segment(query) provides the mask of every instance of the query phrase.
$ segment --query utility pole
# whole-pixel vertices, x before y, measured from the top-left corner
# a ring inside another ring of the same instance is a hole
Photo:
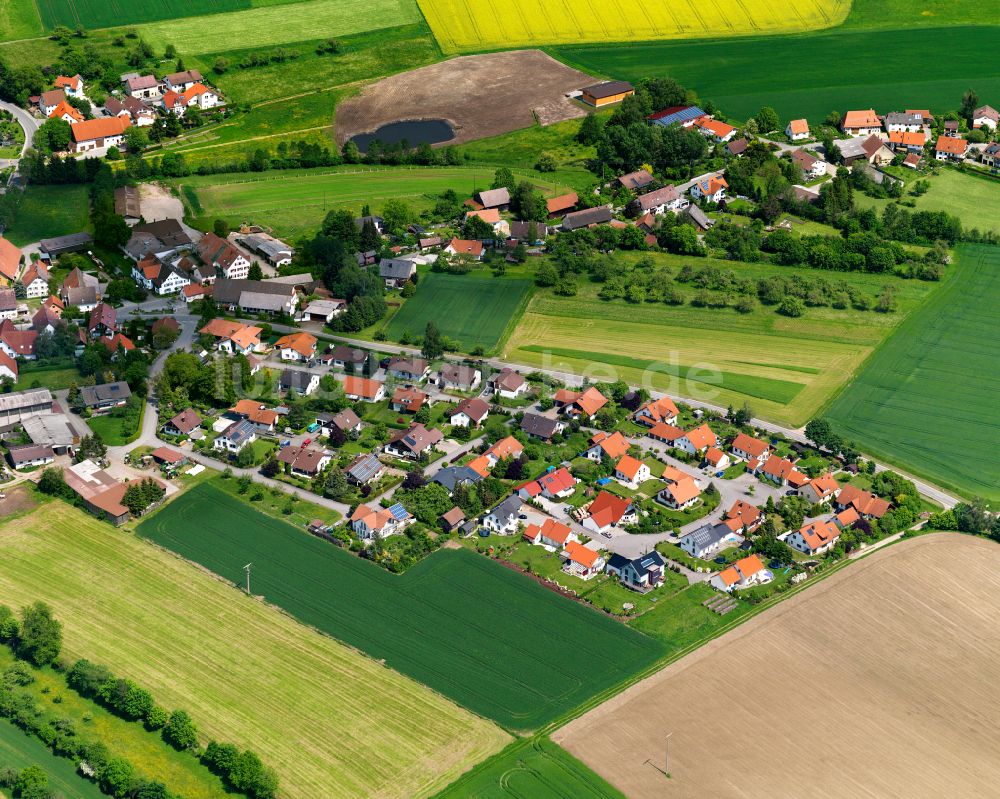
[[[251,595],[250,586],[250,580],[252,563],[247,563],[243,568],[246,574],[246,592],[249,597]]]
[[[665,767],[664,769],[665,773],[668,777],[670,776],[669,753],[669,742],[673,732],[666,734],[665,743]]]

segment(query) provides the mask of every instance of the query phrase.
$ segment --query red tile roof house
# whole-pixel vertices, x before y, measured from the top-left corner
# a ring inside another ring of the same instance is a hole
[[[444,249],[444,252],[462,259],[466,259],[481,260],[483,253],[484,247],[482,242],[477,240],[462,240],[457,238],[453,238]]]
[[[566,525],[548,517],[541,526],[529,523],[523,534],[524,538],[534,544],[545,547],[553,551],[560,550],[568,544],[579,540],[576,534]]]
[[[664,423],[670,425],[675,425],[679,414],[676,404],[668,397],[663,397],[648,402],[637,410],[633,419],[638,423],[651,427],[657,423]]]
[[[316,354],[318,339],[314,336],[306,332],[298,332],[292,334],[284,335],[275,342],[275,349],[280,351],[281,360],[290,361],[306,361],[314,359]]]
[[[844,510],[852,508],[865,519],[879,519],[891,508],[891,502],[849,484],[843,487],[835,501],[836,510]]]
[[[352,401],[363,400],[367,402],[378,402],[385,398],[385,387],[382,382],[375,380],[348,375],[344,380],[344,386],[345,396]]]
[[[960,161],[964,160],[968,144],[964,139],[946,136],[940,136],[935,145],[935,158],[940,161]]]
[[[830,473],[811,480],[804,485],[799,490],[799,494],[813,504],[826,504],[835,500],[840,492],[840,486]]]
[[[465,399],[461,402],[450,412],[449,421],[453,426],[464,427],[477,427],[487,418],[489,411],[489,404],[479,397]]]
[[[563,394],[563,412],[569,416],[583,420],[589,420],[602,408],[607,404],[608,399],[593,386],[580,393],[560,391],[556,393],[556,404],[559,405],[559,395]]]
[[[701,491],[693,477],[671,466],[667,466],[661,478],[668,484],[657,495],[656,500],[674,510],[683,510],[693,506],[700,496]]]
[[[753,532],[764,522],[764,515],[759,508],[742,500],[736,500],[733,505],[723,516],[723,523],[735,533]]]
[[[416,414],[428,399],[428,395],[424,392],[416,389],[400,387],[395,390],[390,402],[390,406],[393,411],[409,413]]]
[[[627,454],[622,456],[615,466],[615,471],[614,478],[625,486],[631,488],[636,488],[651,478],[651,473],[648,465],[637,459]]]
[[[200,429],[202,423],[200,418],[196,412],[191,408],[187,408],[179,413],[163,425],[162,430],[166,434],[174,436],[189,436]]]
[[[762,463],[756,460],[748,462],[748,471],[761,475],[780,486],[789,485],[797,489],[808,482],[808,478],[796,469],[791,461],[772,454]]]
[[[840,536],[840,528],[834,523],[830,521],[817,520],[806,525],[786,538],[786,543],[790,546],[809,555],[820,555],[833,548]]]
[[[847,111],[842,122],[842,131],[849,136],[868,136],[882,131],[882,121],[873,109],[866,110]]]
[[[770,455],[770,445],[766,442],[743,433],[739,433],[731,443],[730,448],[734,455],[746,461],[757,460],[764,460]]]
[[[718,442],[714,433],[707,424],[703,424],[688,431],[674,442],[674,446],[692,455],[697,455],[703,453],[710,447],[716,446]]]
[[[630,445],[628,441],[619,430],[609,434],[599,430],[590,440],[590,447],[585,453],[585,457],[595,462],[600,462],[606,457],[613,461],[617,461],[628,452]]]
[[[408,429],[403,431],[397,431],[385,446],[385,452],[406,459],[417,460],[424,454],[430,452],[443,438],[441,431],[435,428],[427,429],[423,424],[415,423]]]
[[[385,509],[359,505],[351,516],[350,521],[352,530],[363,540],[369,541],[377,537],[383,539],[388,536],[400,533],[415,520],[401,505],[396,505],[389,509]]]
[[[713,577],[709,582],[713,587],[721,591],[729,592],[733,590],[770,582],[773,578],[773,573],[765,568],[757,554],[752,554],[744,558],[740,559]]]
[[[529,385],[525,379],[516,371],[507,367],[505,367],[490,378],[489,383],[493,388],[495,394],[507,399],[515,399],[528,392]]]
[[[608,532],[613,527],[634,524],[637,520],[637,511],[629,499],[620,497],[602,490],[588,508],[589,515],[581,522],[585,528],[596,533]]]
[[[490,460],[490,467],[495,466],[497,462],[506,458],[511,458],[515,459],[520,457],[524,450],[523,444],[518,440],[512,436],[508,436],[503,439],[499,440],[483,454]]]
[[[807,119],[797,119],[789,121],[785,130],[786,136],[792,141],[796,141],[809,138],[810,131]]]
[[[575,541],[569,541],[561,554],[564,559],[563,571],[584,580],[588,580],[602,573],[606,562],[600,553]]]
[[[561,467],[539,477],[537,481],[541,489],[541,493],[547,498],[551,499],[568,497],[574,493],[578,480],[574,478],[567,468]]]
[[[277,456],[278,461],[288,466],[292,474],[310,479],[316,476],[330,463],[332,456],[327,452],[305,446],[298,447],[290,446],[280,450]]]

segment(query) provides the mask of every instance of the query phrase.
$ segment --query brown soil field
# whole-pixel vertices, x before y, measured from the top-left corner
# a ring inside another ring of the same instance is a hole
[[[336,111],[336,137],[339,145],[357,134],[373,131],[388,123],[406,120],[444,119],[453,127],[456,136],[447,145],[505,133],[533,125],[536,118],[543,125],[585,115],[583,106],[566,98],[565,94],[596,82],[595,78],[564,65],[539,50],[522,50],[459,57],[386,78],[365,88],[360,94],[341,103]]]
[[[957,534],[934,534],[887,547],[767,611],[557,731],[552,738],[633,799],[748,797],[844,798],[998,796],[1000,772],[1000,640],[1000,545]],[[670,780],[663,772],[668,733]]]

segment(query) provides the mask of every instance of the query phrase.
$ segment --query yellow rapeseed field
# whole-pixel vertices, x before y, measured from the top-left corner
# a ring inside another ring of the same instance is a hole
[[[449,52],[567,43],[636,41],[675,38],[695,38],[812,30],[838,25],[850,10],[850,0],[676,0],[652,3],[641,0],[495,0],[419,0],[419,4],[442,49]]]

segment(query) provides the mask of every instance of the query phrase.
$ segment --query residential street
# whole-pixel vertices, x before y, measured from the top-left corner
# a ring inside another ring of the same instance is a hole
[[[373,349],[386,353],[413,356],[419,355],[419,348],[386,342],[374,342],[324,333],[318,323],[310,323],[297,327],[272,324],[273,331],[284,333],[306,328],[323,341],[341,343],[360,348]],[[891,468],[913,481],[918,491],[925,497],[947,509],[955,506],[959,500],[944,490],[915,477],[896,467],[890,467],[876,461],[876,471],[882,471]],[[140,308],[148,313],[150,309],[177,308],[164,312],[174,316],[181,323],[195,325],[199,318],[189,312],[183,303],[157,298],[137,305],[128,305],[120,312],[126,315]],[[536,371],[544,373],[572,387],[582,385],[583,379],[576,374],[515,363],[501,358],[491,358],[484,361],[490,368],[498,370],[506,366],[516,369],[524,373]],[[769,432],[779,433],[796,442],[805,443],[804,428],[790,428],[760,419],[753,419],[752,425]],[[676,401],[722,413],[726,411],[725,407],[671,393],[670,397]],[[664,396],[663,392],[653,391],[652,397]],[[255,320],[245,319],[249,323],[256,323]]]
[[[40,126],[41,122],[25,110],[11,103],[0,101],[0,109],[4,110],[11,113],[21,126],[25,136],[25,141],[21,152],[21,156],[31,147],[35,133]],[[19,159],[0,159],[0,168],[5,168],[11,166],[15,166],[19,163]]]

